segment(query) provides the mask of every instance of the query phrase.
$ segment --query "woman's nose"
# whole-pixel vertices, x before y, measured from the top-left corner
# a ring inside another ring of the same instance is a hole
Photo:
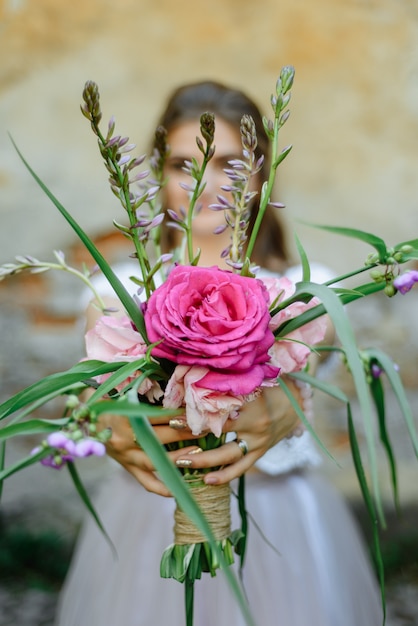
[[[208,196],[211,195],[215,199],[217,194],[222,193],[220,188],[221,182],[217,173],[210,165],[206,169],[204,177],[204,182],[206,183],[205,188],[203,193]]]

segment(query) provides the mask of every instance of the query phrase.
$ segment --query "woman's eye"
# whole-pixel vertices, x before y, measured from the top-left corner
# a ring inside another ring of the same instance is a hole
[[[173,159],[169,161],[168,161],[167,165],[169,170],[177,172],[183,171],[183,170],[185,166],[185,161],[186,160],[178,158],[180,159]]]

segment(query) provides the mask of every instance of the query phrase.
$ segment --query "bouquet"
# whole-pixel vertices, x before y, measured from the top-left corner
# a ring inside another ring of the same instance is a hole
[[[279,131],[288,118],[294,68],[283,67],[271,99],[272,117],[263,121],[272,149],[270,173],[262,188],[258,212],[251,235],[247,235],[249,208],[254,195],[250,185],[251,177],[261,170],[262,160],[255,157],[257,138],[251,117],[244,116],[241,123],[242,159],[231,160],[226,171],[231,182],[227,189],[233,201],[220,194],[214,210],[224,210],[232,241],[224,254],[230,270],[199,266],[200,251],[192,249],[193,220],[204,185],[205,170],[214,153],[215,118],[209,112],[201,116],[201,137],[196,138],[203,162],[187,161],[183,164],[190,177],[188,210],[181,215],[168,211],[168,226],[158,196],[164,184],[164,164],[169,151],[164,128],[156,129],[156,148],[148,161],[149,170],[143,168],[146,157],[132,157],[128,138],[115,134],[115,120],[111,118],[105,135],[100,129],[101,113],[98,85],[90,81],[84,86],[82,112],[90,123],[109,175],[110,187],[124,209],[128,224],[114,221],[115,227],[131,240],[139,274],[131,278],[139,289],[133,298],[95,245],[16,149],[28,170],[83,242],[110,283],[126,314],[113,318],[96,288],[91,270],[68,267],[63,254],[57,251],[54,264],[23,255],[0,268],[0,279],[27,270],[33,272],[59,269],[76,275],[89,286],[103,314],[86,336],[87,357],[66,371],[50,375],[13,396],[0,406],[2,453],[0,481],[38,461],[55,468],[67,468],[82,499],[106,535],[79,476],[75,461],[80,457],[104,454],[110,431],[97,429],[101,414],[108,413],[128,417],[137,440],[176,499],[175,538],[162,557],[161,574],[184,583],[188,626],[193,623],[193,582],[205,572],[214,575],[221,566],[249,624],[253,623],[240,583],[230,568],[234,551],[244,560],[246,520],[244,477],[238,488],[242,527],[231,532],[229,511],[230,487],[205,485],[201,471],[174,467],[152,429],[153,419],[184,417],[202,449],[214,449],[226,440],[222,430],[225,420],[234,418],[242,407],[257,398],[264,387],[281,385],[307,430],[323,446],[282,375],[326,392],[346,404],[351,448],[361,490],[370,515],[383,594],[383,574],[377,520],[384,521],[380,497],[373,423],[375,410],[391,470],[396,498],[396,464],[387,430],[382,375],[384,371],[399,401],[416,453],[418,442],[413,420],[397,368],[388,356],[376,349],[359,350],[343,306],[381,290],[388,296],[407,292],[418,279],[418,271],[401,272],[401,265],[418,257],[418,239],[402,242],[390,248],[379,237],[356,229],[319,226],[333,233],[356,238],[373,247],[363,266],[322,284],[311,282],[309,261],[300,241],[296,238],[304,279],[295,285],[286,278],[259,278],[251,257],[264,214],[271,198],[277,168],[290,152],[291,146],[279,151]],[[371,480],[367,480],[349,401],[341,389],[318,380],[309,372],[308,357],[313,350],[336,350],[342,354],[356,386],[367,442]],[[12,466],[4,466],[4,448],[7,438],[35,432],[45,437],[29,455]],[[60,395],[66,398],[61,419],[31,419],[32,412]],[[169,255],[161,250],[161,229],[171,226],[183,232],[183,244]],[[340,342],[334,346],[322,346],[328,315],[331,319]],[[357,286],[348,290],[337,285],[346,277],[359,277]],[[245,442],[238,442],[245,454]]]

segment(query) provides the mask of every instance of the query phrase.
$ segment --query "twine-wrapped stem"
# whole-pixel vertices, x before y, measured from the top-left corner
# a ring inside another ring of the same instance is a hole
[[[231,532],[230,497],[230,486],[227,484],[214,486],[208,485],[192,487],[192,494],[209,523],[216,540],[222,540],[228,538]],[[201,543],[206,541],[207,539],[196,527],[177,505],[174,516],[175,523],[174,528],[174,543],[177,545],[183,545]]]

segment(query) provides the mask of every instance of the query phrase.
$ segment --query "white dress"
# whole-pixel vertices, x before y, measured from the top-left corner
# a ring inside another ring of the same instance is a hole
[[[320,459],[309,434],[305,432],[302,436],[284,440],[271,449],[257,464],[259,471],[246,476],[246,504],[250,515],[248,541],[243,577],[246,594],[257,626],[381,626],[382,612],[377,584],[361,537],[344,500],[314,467]],[[185,626],[184,586],[173,580],[161,579],[159,573],[160,556],[172,540],[174,501],[148,492],[129,474],[119,467],[115,467],[113,474],[101,488],[95,507],[117,550],[116,558],[92,519],[87,518],[80,535],[59,603],[56,626]],[[245,626],[245,621],[222,572],[213,579],[208,573],[195,583],[194,626]],[[232,529],[240,527],[236,499],[232,497]]]

